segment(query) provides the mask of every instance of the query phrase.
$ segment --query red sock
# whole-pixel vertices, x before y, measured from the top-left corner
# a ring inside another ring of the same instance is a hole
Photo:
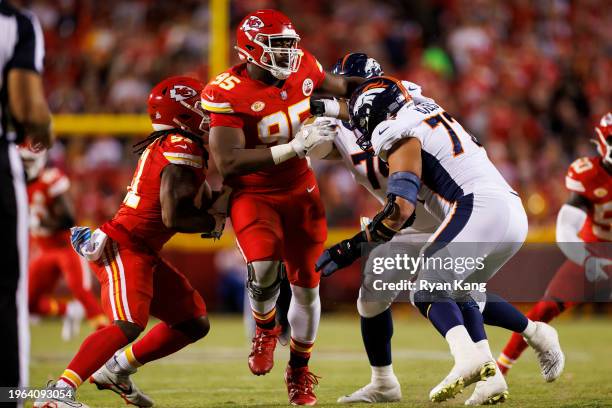
[[[102,329],[94,332],[84,340],[79,350],[70,363],[60,378],[77,389],[83,381],[88,378],[110,358],[120,348],[128,344],[128,340],[122,331],[118,326],[112,324]]]
[[[193,342],[190,338],[181,332],[173,329],[163,322],[161,322],[156,325],[143,337],[138,341],[132,345],[132,350],[134,357],[138,363],[143,364],[165,357],[178,351]]]
[[[36,310],[35,312],[44,316],[61,316],[65,315],[66,309],[66,302],[62,301],[49,297],[41,297],[36,306]]]
[[[499,357],[497,362],[502,374],[506,374],[507,372],[528,346],[521,334],[517,333],[514,333]],[[534,321],[549,322],[561,313],[565,308],[573,306],[573,303],[569,302],[564,303],[560,306],[559,302],[542,300],[537,303],[526,315],[530,320]]]
[[[296,368],[303,367],[307,366],[310,358],[314,343],[310,343],[302,342],[295,340],[292,336],[290,343],[290,357],[289,364],[292,368]]]

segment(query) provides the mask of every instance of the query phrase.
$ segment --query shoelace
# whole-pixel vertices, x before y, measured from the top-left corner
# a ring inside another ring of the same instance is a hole
[[[318,379],[322,377],[320,377],[309,371],[303,371],[291,376],[290,381],[291,386],[290,393],[292,397],[296,394],[310,394],[313,392],[314,386],[319,384]]]

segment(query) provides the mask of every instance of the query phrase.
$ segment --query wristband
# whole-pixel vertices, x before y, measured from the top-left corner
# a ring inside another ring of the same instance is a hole
[[[278,145],[270,147],[271,154],[274,162],[277,165],[290,159],[297,155],[292,146],[288,143],[284,144]]]

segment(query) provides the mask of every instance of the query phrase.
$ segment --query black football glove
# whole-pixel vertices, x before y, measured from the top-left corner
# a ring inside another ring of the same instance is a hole
[[[344,240],[324,251],[317,261],[315,267],[316,271],[321,272],[322,276],[326,277],[331,275],[338,270],[348,266],[361,257],[361,244],[367,242],[366,232],[362,231],[350,239]]]

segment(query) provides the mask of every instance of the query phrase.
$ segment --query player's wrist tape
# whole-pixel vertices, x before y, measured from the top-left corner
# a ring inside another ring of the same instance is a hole
[[[388,178],[387,191],[387,195],[392,194],[401,197],[415,205],[417,200],[417,196],[420,189],[420,178],[414,173],[406,171],[392,173]]]
[[[294,149],[292,145],[288,143],[285,144],[277,145],[270,148],[273,160],[275,164],[279,164],[292,158],[296,156],[297,154]]]
[[[324,98],[319,100],[319,101],[323,103],[324,108],[324,112],[322,116],[333,117],[331,118],[336,118],[339,116],[340,110],[340,105],[337,99],[334,98],[330,99]]]

